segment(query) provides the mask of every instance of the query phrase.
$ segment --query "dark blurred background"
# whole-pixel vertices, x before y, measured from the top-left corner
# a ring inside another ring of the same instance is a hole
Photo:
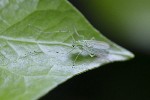
[[[131,60],[124,62],[117,62],[105,65],[99,68],[95,69],[74,77],[56,88],[48,94],[39,100],[150,100],[150,0],[69,0],[90,22],[96,28],[101,31],[101,33],[111,40],[133,52],[135,54],[135,58]]]

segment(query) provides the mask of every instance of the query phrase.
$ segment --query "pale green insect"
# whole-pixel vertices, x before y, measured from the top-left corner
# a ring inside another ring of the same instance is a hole
[[[74,29],[74,33],[79,37],[83,39],[81,40],[75,40],[75,38],[74,38],[72,33],[71,36],[73,40],[72,46],[73,48],[69,53],[74,50],[77,49],[81,50],[80,51],[75,58],[73,62],[73,67],[75,64],[75,63],[79,56],[80,55],[84,52],[85,52],[91,57],[105,57],[108,53],[108,49],[110,48],[109,44],[106,43],[106,42],[94,40],[93,38],[89,40],[84,39],[84,36],[78,34],[78,32],[76,28],[74,27],[73,27]],[[53,32],[44,32],[40,29],[37,27],[30,24],[27,26],[29,26],[35,30],[36,31],[40,33],[56,33],[60,32],[62,33],[66,32],[65,33],[67,32],[70,33],[70,31],[62,30],[57,31]],[[57,51],[56,53],[58,53]]]
[[[110,47],[111,46],[107,43],[102,41],[92,40],[94,39],[86,40],[82,39],[84,40],[78,40],[76,41],[74,37],[72,36],[74,35],[71,35],[73,40],[72,46],[73,48],[71,51],[75,49],[79,49],[80,51],[77,55],[73,63],[73,67],[74,66],[76,61],[80,54],[83,54],[81,53],[85,52],[91,57],[102,57],[106,56],[109,52],[108,51]],[[74,29],[75,32],[79,37],[83,37],[84,39],[84,36],[78,34],[77,30],[76,29],[75,27]]]

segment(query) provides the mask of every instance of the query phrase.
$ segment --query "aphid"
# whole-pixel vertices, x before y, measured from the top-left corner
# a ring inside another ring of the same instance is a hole
[[[76,41],[74,37],[72,36],[74,35],[71,35],[73,40],[73,44],[72,45],[73,49],[70,51],[73,51],[75,49],[79,49],[80,51],[77,55],[75,59],[74,58],[73,66],[74,66],[76,61],[80,54],[83,54],[81,53],[85,52],[91,57],[103,57],[107,55],[108,54],[108,50],[110,46],[105,42],[101,41],[93,40],[93,38],[89,40],[84,40],[84,36],[78,34],[78,33],[75,27],[74,26],[74,30],[77,36],[78,35],[79,37],[83,37],[83,40],[78,40]]]

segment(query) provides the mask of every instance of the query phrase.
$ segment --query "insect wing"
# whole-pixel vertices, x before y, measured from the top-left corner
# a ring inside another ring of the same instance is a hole
[[[96,49],[102,50],[105,49],[109,49],[110,48],[109,44],[108,44],[105,42],[93,40],[88,40],[87,42],[87,46],[88,44],[91,48]]]

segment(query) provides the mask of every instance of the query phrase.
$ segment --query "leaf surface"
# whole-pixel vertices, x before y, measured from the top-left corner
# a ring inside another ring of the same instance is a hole
[[[0,100],[30,100],[37,99],[45,94],[54,88],[61,83],[74,76],[82,72],[101,66],[101,65],[116,61],[121,61],[133,58],[133,54],[108,40],[89,24],[89,23],[69,2],[65,0],[0,0]],[[93,38],[97,41],[102,41],[106,43],[110,46],[107,50],[107,55],[100,57],[92,57],[86,52],[81,53],[77,58],[77,55],[81,50],[72,47],[73,41],[83,40],[82,36],[86,40]],[[76,57],[77,59],[73,67],[73,63]],[[78,32],[78,34],[75,33]]]

